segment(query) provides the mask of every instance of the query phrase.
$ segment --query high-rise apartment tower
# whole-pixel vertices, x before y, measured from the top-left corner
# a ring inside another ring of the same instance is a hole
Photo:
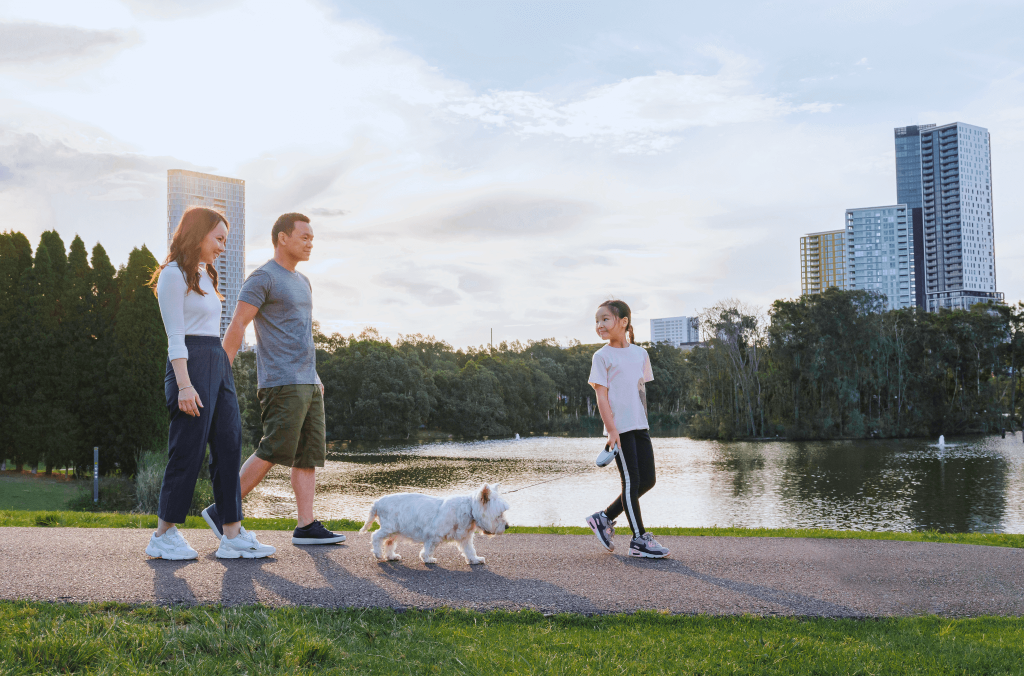
[[[831,287],[847,289],[846,272],[846,260],[845,229],[806,234],[800,238],[801,294],[820,293]]]
[[[898,200],[912,210],[920,203],[920,234],[914,233],[920,243],[917,265],[918,302],[930,311],[946,308],[966,309],[978,302],[1002,302],[1003,294],[998,291],[994,254],[994,237],[990,134],[985,128],[956,122],[941,126],[929,125],[896,129],[897,185]],[[911,215],[917,231],[917,216]]]
[[[677,347],[687,347],[695,345],[700,341],[698,320],[693,317],[681,316],[677,317],[650,319],[651,331],[651,343],[667,342]]]
[[[194,206],[207,207],[224,214],[230,226],[226,251],[215,261],[219,279],[219,289],[225,297],[220,324],[220,333],[223,337],[236,305],[245,270],[245,182],[239,179],[218,176],[185,170],[168,169],[168,246],[186,208]]]
[[[907,205],[899,205],[851,209],[846,210],[846,288],[850,290],[867,290],[882,294],[886,299],[886,310],[892,310],[916,306],[914,259],[914,236]]]

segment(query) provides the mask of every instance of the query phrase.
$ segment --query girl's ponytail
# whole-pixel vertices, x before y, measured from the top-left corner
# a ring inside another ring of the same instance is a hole
[[[631,316],[631,311],[628,305],[624,302],[620,300],[607,300],[598,307],[608,307],[615,316],[619,319],[626,318],[628,321],[627,328],[630,344],[635,344],[634,333]]]

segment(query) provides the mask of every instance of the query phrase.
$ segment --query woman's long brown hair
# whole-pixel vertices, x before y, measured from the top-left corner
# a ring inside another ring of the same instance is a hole
[[[191,207],[185,211],[174,233],[167,257],[162,265],[155,270],[150,282],[155,294],[157,281],[163,269],[171,262],[176,262],[185,278],[189,290],[201,296],[206,295],[200,286],[201,274],[199,270],[199,260],[203,240],[222,221],[230,231],[230,225],[225,216],[211,209],[203,207]],[[215,292],[220,299],[225,300],[218,288],[218,274],[214,265],[207,265],[206,270],[212,281]]]

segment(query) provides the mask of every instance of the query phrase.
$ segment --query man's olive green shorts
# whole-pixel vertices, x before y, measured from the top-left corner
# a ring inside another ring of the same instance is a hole
[[[291,467],[304,468],[324,467],[326,454],[325,419],[323,398],[319,385],[301,384],[280,386],[258,389],[257,394],[261,409],[263,436],[255,453],[257,457],[272,463]]]

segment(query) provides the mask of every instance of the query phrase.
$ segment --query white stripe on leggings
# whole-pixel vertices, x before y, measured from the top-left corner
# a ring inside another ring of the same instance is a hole
[[[640,537],[637,521],[633,512],[632,505],[630,483],[628,468],[625,459],[624,454],[620,444],[619,455],[625,486],[625,490],[623,494],[623,499],[626,505],[631,528],[635,537]]]

